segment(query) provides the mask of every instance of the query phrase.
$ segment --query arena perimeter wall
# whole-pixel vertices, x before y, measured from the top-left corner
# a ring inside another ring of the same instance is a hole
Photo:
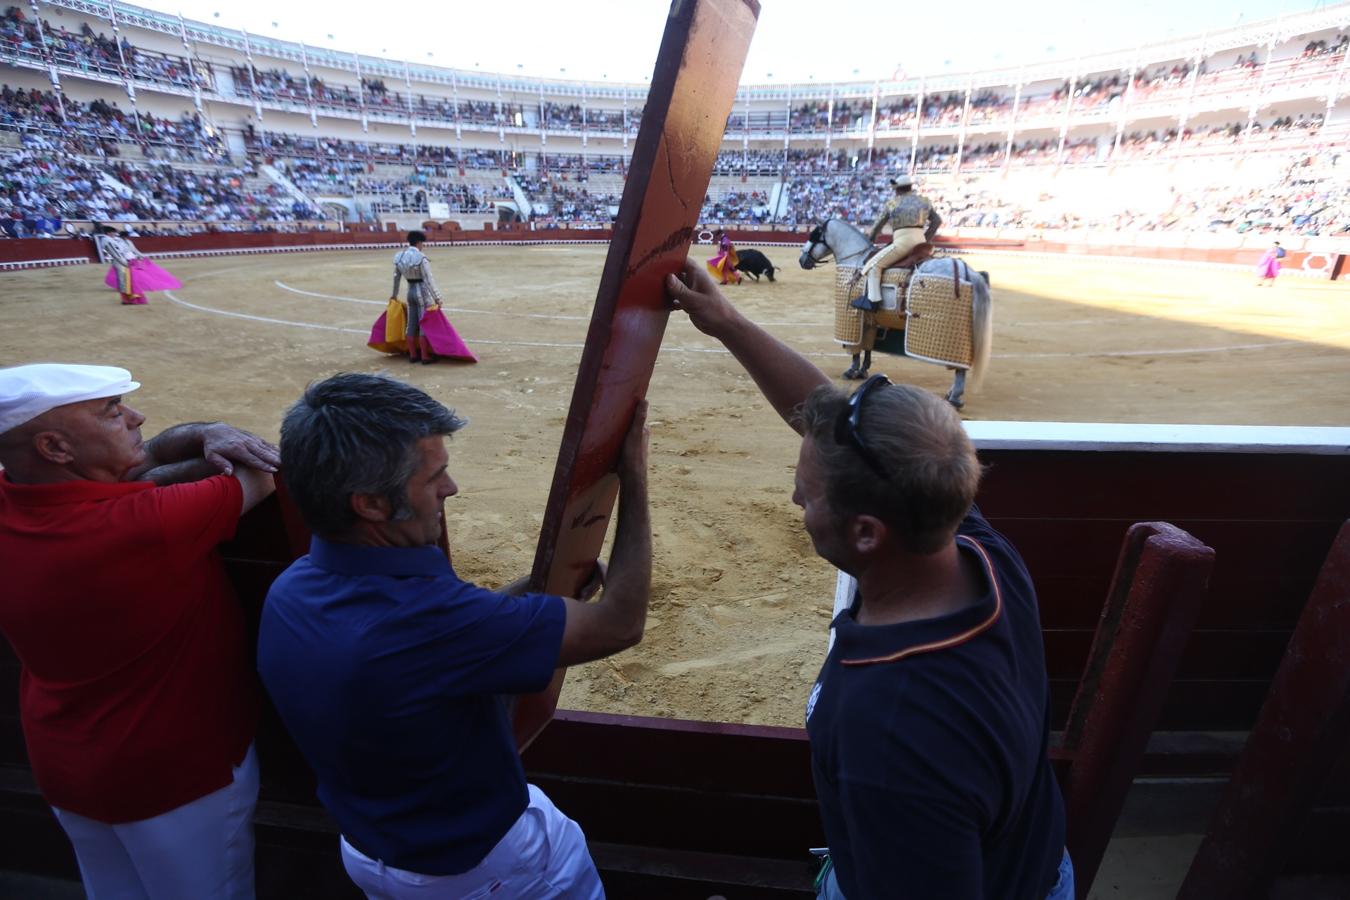
[[[327,250],[392,248],[403,245],[399,233],[369,231],[319,232],[295,233],[214,233],[175,237],[141,237],[134,239],[141,252],[165,258]],[[986,250],[1017,253],[1159,260],[1182,264],[1203,264],[1254,267],[1263,251],[1254,249],[1210,249],[1186,247],[1167,247],[995,239],[970,239],[940,240],[939,246],[959,250]],[[97,254],[91,238],[72,238],[0,240],[0,271],[97,262]],[[427,231],[429,244],[436,246],[508,244],[513,243],[599,243],[608,241],[611,232],[597,229],[501,230],[470,231],[438,229]],[[1283,260],[1284,271],[1321,279],[1337,280],[1346,274],[1346,254],[1293,251]],[[733,241],[742,245],[799,247],[806,238],[802,231],[730,231]]]

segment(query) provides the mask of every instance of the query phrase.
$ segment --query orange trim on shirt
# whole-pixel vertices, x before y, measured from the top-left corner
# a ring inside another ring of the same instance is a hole
[[[964,538],[981,556],[989,579],[993,587],[995,600],[994,609],[986,620],[961,633],[941,640],[913,646],[891,655],[866,659],[846,659],[840,661],[842,665],[860,665],[893,662],[926,652],[948,649],[967,642],[992,627],[1001,615],[1003,607],[1000,588],[994,573],[992,562],[982,546],[971,538]]]

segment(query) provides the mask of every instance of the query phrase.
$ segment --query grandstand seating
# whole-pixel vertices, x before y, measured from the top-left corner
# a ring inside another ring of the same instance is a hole
[[[543,83],[355,56],[187,23],[114,1],[104,16],[77,0],[48,0],[36,8],[10,6],[0,20],[0,148],[23,136],[24,166],[57,169],[65,164],[107,176],[139,193],[123,214],[168,213],[185,219],[184,228],[212,221],[249,227],[292,217],[411,221],[434,217],[434,211],[481,223],[495,219],[497,205],[520,206],[519,188],[535,221],[545,224],[605,224],[611,220],[644,106],[645,88],[590,83]],[[1286,18],[1274,43],[1263,23],[1209,35],[1202,59],[1194,55],[1194,40],[1082,59],[1077,67],[1046,62],[1024,74],[992,71],[964,76],[798,87],[744,86],[728,121],[703,217],[709,222],[795,228],[831,215],[871,220],[888,194],[884,175],[913,171],[950,225],[1002,229],[1125,228],[1135,230],[1272,231],[1327,237],[1350,233],[1350,182],[1340,160],[1350,138],[1350,104],[1341,104],[1350,8],[1335,7]],[[80,221],[102,213],[98,199],[33,188],[31,172],[5,175],[5,234],[45,233],[53,221]],[[245,189],[186,205],[176,197],[169,203],[139,185],[145,166],[166,165],[187,172],[200,163],[227,170]],[[1085,183],[1063,172],[1097,171],[1100,182],[1151,184],[1166,181],[1166,191],[1091,191],[1092,208],[1071,209]],[[1113,207],[1097,193],[1118,197]]]

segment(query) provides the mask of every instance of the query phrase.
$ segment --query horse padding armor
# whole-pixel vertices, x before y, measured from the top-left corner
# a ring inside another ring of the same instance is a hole
[[[972,311],[974,298],[974,286],[960,277],[961,266],[937,267],[930,265],[910,279],[907,297],[908,321],[905,330],[905,354],[913,358],[964,369],[970,368],[974,360]]]
[[[905,328],[904,314],[899,310],[879,310],[875,313],[869,314],[851,306],[851,300],[866,291],[865,279],[861,276],[861,267],[837,266],[834,296],[834,339],[846,346],[858,345],[863,341],[864,329],[869,317],[873,320],[870,324],[883,328]],[[897,297],[903,298],[912,272],[910,268],[887,268],[882,273],[883,293],[887,287],[894,287]]]

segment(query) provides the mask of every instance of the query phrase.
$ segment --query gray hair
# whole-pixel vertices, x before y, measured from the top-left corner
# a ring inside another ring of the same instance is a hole
[[[935,395],[911,385],[893,384],[871,392],[863,402],[858,430],[871,454],[887,473],[886,479],[879,476],[852,445],[835,440],[840,418],[849,416],[849,396],[828,384],[815,389],[798,412],[806,436],[810,438],[825,473],[825,493],[832,514],[839,519],[855,515],[874,515],[895,530],[907,551],[923,554],[935,552],[947,544],[973,504],[982,470],[973,446],[953,408]]]
[[[342,373],[309,386],[300,400],[287,411],[281,427],[280,453],[285,484],[308,526],[321,537],[345,534],[358,519],[350,504],[352,495],[360,493],[381,494],[391,503],[395,520],[411,516],[406,490],[417,464],[416,442],[426,437],[450,435],[468,423],[421,390],[386,376]]]

